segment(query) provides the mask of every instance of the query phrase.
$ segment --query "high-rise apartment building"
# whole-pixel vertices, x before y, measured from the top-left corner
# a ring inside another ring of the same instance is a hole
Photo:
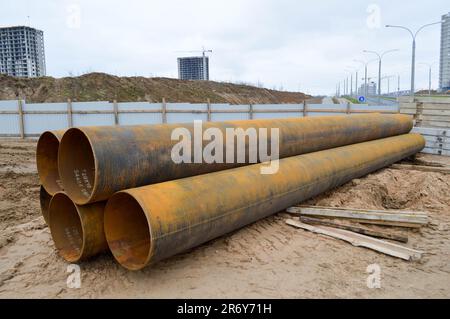
[[[38,77],[46,75],[45,57],[43,31],[38,30],[30,27],[22,26],[17,26],[13,27],[6,27],[0,28],[0,73],[18,77]]]
[[[446,91],[450,90],[450,13],[442,16],[441,35],[440,63],[439,82],[439,87],[441,91]]]
[[[179,79],[186,80],[209,80],[209,58],[206,56],[201,56],[199,57],[186,57],[178,58],[178,71]]]

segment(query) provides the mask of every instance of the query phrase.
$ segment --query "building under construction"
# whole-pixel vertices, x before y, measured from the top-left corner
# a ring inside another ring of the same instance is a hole
[[[198,57],[184,57],[178,58],[178,71],[179,79],[184,80],[209,80],[209,57],[205,56],[200,56]]]
[[[0,73],[18,77],[26,77],[24,78],[46,76],[46,71],[44,45],[43,31],[25,26],[16,26],[12,27],[0,28]]]

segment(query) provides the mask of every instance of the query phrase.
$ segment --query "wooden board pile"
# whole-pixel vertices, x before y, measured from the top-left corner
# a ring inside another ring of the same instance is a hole
[[[393,242],[408,243],[408,238],[402,234],[390,231],[373,230],[364,224],[387,226],[391,226],[409,228],[419,228],[428,224],[429,221],[427,212],[402,211],[394,210],[371,210],[347,208],[326,207],[314,206],[297,206],[286,209],[287,213],[291,214],[293,218],[286,219],[286,223],[291,226],[338,239],[348,242],[355,246],[368,248],[388,255],[406,260],[419,260],[424,252],[407,247]]]

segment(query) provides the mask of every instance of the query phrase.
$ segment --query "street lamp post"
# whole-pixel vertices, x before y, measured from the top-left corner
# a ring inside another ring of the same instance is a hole
[[[365,81],[364,86],[364,95],[367,99],[368,87],[368,81],[367,68],[368,64],[376,60],[365,61],[361,60],[353,60],[356,62],[362,63],[362,64],[364,67],[365,72],[364,81]]]
[[[355,96],[356,95],[358,94],[358,69],[357,69],[352,66],[347,66],[347,69],[346,69],[351,75],[351,82],[350,87],[351,94],[352,96],[354,91]],[[355,72],[355,90],[353,91],[353,72]]]
[[[375,54],[378,58],[379,65],[378,74],[378,95],[380,98],[381,94],[381,82],[382,64],[382,59],[384,55],[394,52],[399,51],[398,49],[392,49],[394,50],[390,50],[380,53],[379,53],[375,51],[363,50],[364,53],[370,53]]]
[[[435,63],[420,63],[418,64],[428,66],[429,70],[428,75],[428,85],[429,83],[428,88],[429,94],[431,97],[431,90],[432,84],[431,86],[432,79],[431,81],[432,77],[432,68]]]
[[[415,92],[415,60],[416,42],[416,38],[419,32],[425,28],[429,26],[440,24],[444,21],[440,21],[434,23],[426,24],[420,27],[415,33],[408,28],[403,26],[391,25],[386,25],[386,27],[403,29],[409,32],[412,37],[413,40],[412,45],[412,52],[411,73],[411,96],[414,96]]]
[[[350,96],[353,96],[353,74],[351,74],[350,81]]]

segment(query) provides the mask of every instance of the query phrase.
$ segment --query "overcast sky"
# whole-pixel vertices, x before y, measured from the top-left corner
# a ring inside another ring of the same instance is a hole
[[[47,75],[58,77],[96,71],[120,75],[128,75],[177,77],[176,56],[196,54],[179,51],[201,50],[202,46],[214,50],[210,57],[210,79],[220,81],[262,83],[265,87],[319,94],[329,94],[335,91],[336,83],[346,78],[346,67],[362,67],[353,59],[370,59],[375,56],[365,55],[362,50],[380,50],[399,49],[400,51],[385,56],[383,75],[401,75],[401,89],[408,89],[410,81],[411,37],[405,30],[384,28],[384,24],[401,24],[415,29],[423,24],[439,21],[442,15],[450,11],[449,0],[381,1],[347,0],[343,1],[253,0],[229,0],[225,1],[203,0],[64,0],[1,0],[0,25],[30,25],[44,31],[47,67]],[[433,87],[438,85],[440,26],[434,26],[423,30],[417,38],[417,62],[435,63],[433,67]],[[425,88],[428,84],[428,67],[418,65],[416,88]],[[377,63],[371,63],[368,76],[377,76]],[[391,80],[391,88],[396,87],[396,80]]]

